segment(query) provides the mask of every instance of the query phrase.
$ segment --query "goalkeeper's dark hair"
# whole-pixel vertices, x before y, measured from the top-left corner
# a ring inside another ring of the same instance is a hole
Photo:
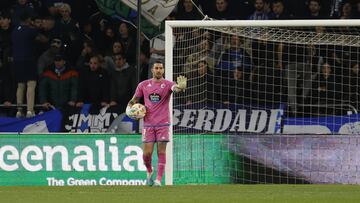
[[[154,63],[159,63],[163,64],[163,61],[159,60],[157,60],[153,63],[156,64]]]
[[[159,60],[156,60],[153,64],[151,68],[153,68],[155,64],[159,64],[159,63],[164,65],[163,61]]]

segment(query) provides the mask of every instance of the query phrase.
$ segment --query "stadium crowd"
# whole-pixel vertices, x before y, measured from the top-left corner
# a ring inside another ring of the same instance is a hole
[[[135,37],[136,29],[127,23],[118,19],[114,19],[99,12],[95,0],[1,0],[0,5],[0,101],[2,114],[19,117],[33,117],[36,113],[35,104],[39,104],[44,108],[82,107],[85,102],[100,106],[118,106],[123,110],[134,93],[136,85],[136,68],[140,70],[141,80],[149,78],[151,74],[149,70],[154,61],[164,60],[165,50],[164,34],[148,40],[144,35],[138,42]],[[215,97],[225,103],[256,103],[260,101],[280,102],[286,100],[291,108],[292,104],[297,104],[298,94],[296,86],[297,76],[294,70],[299,68],[306,69],[292,64],[293,60],[299,61],[307,59],[292,58],[291,52],[306,52],[306,48],[298,46],[295,51],[289,44],[279,44],[274,45],[259,41],[253,41],[251,53],[243,48],[244,39],[237,36],[227,36],[230,46],[218,51],[216,41],[223,40],[217,38],[214,33],[202,33],[209,36],[203,42],[199,42],[200,49],[206,50],[206,60],[193,59],[188,57],[174,63],[196,71],[196,78],[206,75],[209,84],[223,84],[219,86],[207,86],[209,92],[223,92],[218,95],[209,95],[209,98]],[[166,18],[174,20],[198,20],[207,17],[220,20],[243,19],[251,20],[286,19],[343,19],[360,18],[360,5],[359,1],[334,0],[330,1],[310,0],[247,0],[179,0],[178,7]],[[336,84],[325,81],[337,80],[330,73],[336,71],[332,68],[338,61],[334,60],[323,62],[319,79],[313,81],[321,81],[308,88],[306,84],[300,84],[311,93],[304,91],[300,94],[317,94],[328,99],[340,95],[330,95],[336,87],[327,84]],[[271,56],[261,51],[264,46],[268,49],[281,49],[284,54],[280,57],[273,52]],[[352,75],[359,74],[358,60],[349,64]],[[141,43],[140,67],[136,67],[136,46]],[[352,85],[351,91],[357,91],[358,80],[352,78],[348,80]],[[274,77],[280,75],[287,75],[287,85],[281,85],[282,81]],[[190,92],[195,95],[191,87],[201,84],[200,80],[190,80]],[[219,78],[205,73],[208,69],[216,75],[215,71],[224,76]],[[242,60],[240,67],[233,64],[231,60]],[[248,91],[251,84],[256,91]],[[311,91],[318,88],[325,91]],[[266,74],[253,74],[257,71]],[[303,78],[312,77],[303,74]],[[194,102],[189,96],[189,103]],[[264,91],[268,94],[258,94]],[[284,92],[288,95],[282,98]],[[267,81],[263,83],[255,81]],[[316,96],[307,98],[319,98]]]

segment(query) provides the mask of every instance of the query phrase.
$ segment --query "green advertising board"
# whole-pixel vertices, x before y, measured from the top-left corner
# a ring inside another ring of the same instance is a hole
[[[21,185],[75,186],[80,185],[145,185],[146,169],[142,161],[141,135],[84,134],[1,134],[0,139],[0,186]],[[229,182],[228,166],[227,162],[229,154],[223,147],[222,136],[215,137],[207,135],[175,135],[174,140],[174,184],[205,183],[225,183]],[[157,163],[156,156],[153,156],[153,163]]]

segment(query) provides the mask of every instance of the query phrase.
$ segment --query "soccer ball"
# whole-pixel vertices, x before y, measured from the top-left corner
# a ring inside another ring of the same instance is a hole
[[[134,104],[131,108],[131,114],[133,119],[141,119],[145,117],[146,113],[146,107],[143,105],[139,103]]]

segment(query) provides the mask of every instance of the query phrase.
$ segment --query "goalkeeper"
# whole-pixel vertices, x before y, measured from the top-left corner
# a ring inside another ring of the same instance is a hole
[[[144,127],[142,131],[143,152],[143,157],[144,163],[147,169],[147,185],[161,186],[161,182],[165,167],[166,161],[166,146],[169,141],[169,133],[170,119],[169,104],[171,93],[185,91],[187,82],[187,78],[183,76],[179,76],[177,79],[177,83],[164,79],[164,65],[160,62],[156,60],[151,69],[152,75],[153,77],[138,84],[136,91],[133,97],[129,102],[125,113],[130,117],[134,117],[131,110],[131,106],[138,102],[143,97],[147,112],[144,118]],[[155,181],[153,179],[152,156],[155,142],[157,145],[157,152],[158,158],[157,175]]]

